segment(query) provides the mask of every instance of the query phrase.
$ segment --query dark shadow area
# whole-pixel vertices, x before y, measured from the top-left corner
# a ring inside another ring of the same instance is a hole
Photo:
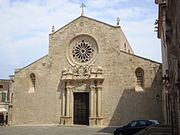
[[[98,135],[100,135],[100,133],[113,133],[116,128],[118,128],[118,126],[108,126],[110,127],[106,127],[98,131]]]
[[[135,89],[124,89],[122,94],[117,105],[112,117],[109,123],[109,126],[120,126],[127,125],[130,121],[135,120],[157,120],[161,122],[162,120],[162,110],[161,91],[162,89],[160,84],[161,80],[161,71],[160,67],[155,77],[154,78],[150,87],[146,88],[145,87],[143,91],[135,91]],[[98,131],[98,132],[109,133],[113,133],[113,132],[115,128],[109,127],[107,127],[103,129]],[[145,82],[146,84],[146,79]]]

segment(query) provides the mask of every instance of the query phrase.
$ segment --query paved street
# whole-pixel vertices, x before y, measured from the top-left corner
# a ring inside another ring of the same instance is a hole
[[[1,126],[0,129],[0,135],[112,135],[113,131],[114,131],[115,127],[98,127],[80,126]]]

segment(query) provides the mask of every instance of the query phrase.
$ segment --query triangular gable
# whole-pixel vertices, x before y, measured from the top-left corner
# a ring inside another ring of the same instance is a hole
[[[61,30],[70,25],[74,22],[82,18],[85,18],[99,23],[106,25],[110,27],[117,28],[121,27],[120,26],[116,26],[103,22],[89,17],[85,16],[79,16],[79,17],[70,22],[59,29],[49,35],[54,34]]]

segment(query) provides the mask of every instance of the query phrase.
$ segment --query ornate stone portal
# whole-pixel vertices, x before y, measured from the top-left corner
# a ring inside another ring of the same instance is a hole
[[[61,80],[65,85],[65,87],[63,91],[62,106],[62,111],[60,120],[60,124],[66,125],[73,124],[73,120],[74,118],[73,114],[74,106],[73,101],[74,101],[73,97],[73,93],[77,93],[88,92],[89,94],[89,125],[92,126],[99,126],[103,125],[102,108],[102,84],[104,80],[102,71],[104,70],[100,67],[86,66],[75,66],[67,69],[65,67],[62,73]]]

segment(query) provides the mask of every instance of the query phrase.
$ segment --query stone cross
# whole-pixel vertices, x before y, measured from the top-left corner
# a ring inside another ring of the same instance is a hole
[[[82,11],[81,16],[85,15],[84,14],[84,7],[86,7],[86,6],[83,2],[80,7],[81,9],[82,7]]]

